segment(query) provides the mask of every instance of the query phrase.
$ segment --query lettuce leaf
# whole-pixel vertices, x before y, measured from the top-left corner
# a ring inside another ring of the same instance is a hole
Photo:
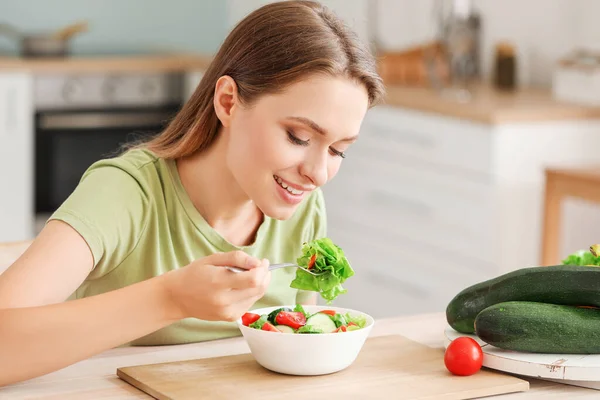
[[[363,328],[365,327],[367,321],[365,316],[360,315],[356,316],[349,315],[351,314],[349,313],[346,314],[346,319],[348,324],[353,323],[355,323],[358,327]]]
[[[258,329],[260,330],[267,321],[268,323],[268,316],[266,315],[261,315],[261,317],[257,320],[249,325],[250,328]]]
[[[569,265],[582,266],[591,265],[600,266],[600,256],[596,256],[590,251],[582,250],[573,253],[567,256],[562,262],[563,265]]]
[[[312,264],[311,271],[316,273],[325,272],[320,276],[314,276],[300,268],[297,269],[296,276],[290,285],[293,288],[319,292],[329,305],[338,295],[348,292],[342,286],[346,279],[354,275],[354,272],[340,247],[334,244],[330,238],[321,238],[305,244],[302,249],[303,255],[296,260],[299,266],[309,269],[309,264]]]

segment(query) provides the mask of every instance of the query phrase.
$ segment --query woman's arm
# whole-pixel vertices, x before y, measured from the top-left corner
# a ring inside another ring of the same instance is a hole
[[[181,318],[173,304],[163,276],[155,278],[114,291],[85,299],[62,302],[82,283],[92,266],[92,255],[85,241],[69,225],[56,221],[51,221],[27,250],[0,278],[0,377],[0,386],[31,378],[59,369],[97,353],[129,341],[161,328]]]
[[[0,386],[36,377],[62,368],[100,352],[148,334],[183,318],[192,317],[214,321],[234,321],[241,316],[265,293],[270,281],[267,260],[258,260],[243,252],[216,253],[194,261],[186,266],[123,288],[88,298],[62,302],[74,291],[89,272],[92,265],[92,254],[85,241],[68,225],[61,222],[50,222],[30,247],[0,278]],[[245,273],[231,273],[222,266],[235,266],[248,269]]]

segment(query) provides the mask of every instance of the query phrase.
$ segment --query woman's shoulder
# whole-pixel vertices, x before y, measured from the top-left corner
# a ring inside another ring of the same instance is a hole
[[[129,182],[133,185],[143,188],[154,184],[161,181],[161,176],[164,172],[164,160],[162,160],[153,153],[145,149],[132,149],[115,156],[104,158],[95,162],[88,167],[81,177],[81,182],[90,179],[96,181],[101,180],[111,185],[117,182]]]
[[[148,150],[144,149],[131,149],[115,156],[104,158],[93,163],[88,169],[86,173],[103,168],[116,168],[131,173],[142,170],[146,167],[157,164],[160,160],[155,154]]]

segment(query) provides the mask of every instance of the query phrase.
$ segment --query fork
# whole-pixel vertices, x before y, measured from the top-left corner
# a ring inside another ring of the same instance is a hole
[[[319,273],[315,273],[294,263],[280,263],[278,264],[273,264],[268,267],[269,272],[270,271],[282,268],[291,267],[300,268],[304,270],[306,272],[314,276],[319,276],[324,274],[324,272]],[[236,267],[228,266],[224,267],[233,272],[237,273],[247,271],[246,269]]]

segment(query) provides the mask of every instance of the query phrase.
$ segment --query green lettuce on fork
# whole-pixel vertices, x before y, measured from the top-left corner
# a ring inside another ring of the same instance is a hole
[[[302,250],[303,254],[297,261],[298,265],[304,268],[298,268],[295,279],[291,282],[290,287],[298,289],[319,292],[329,305],[338,295],[348,292],[342,286],[345,280],[354,275],[354,272],[350,265],[341,248],[333,243],[328,237],[314,240],[308,243],[304,243]],[[325,272],[321,275],[315,276],[302,269],[305,268],[315,273],[320,273]]]

